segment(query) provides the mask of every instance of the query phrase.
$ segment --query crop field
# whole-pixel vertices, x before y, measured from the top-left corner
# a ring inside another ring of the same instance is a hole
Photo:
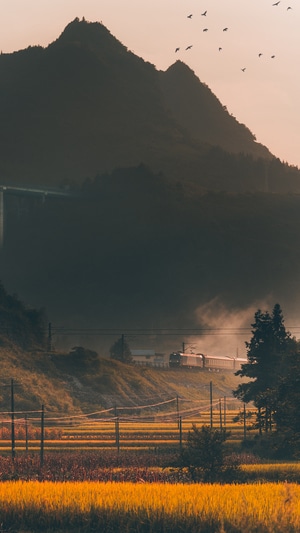
[[[165,484],[161,483],[70,482],[59,483],[34,481],[30,482],[17,481],[13,482],[0,483],[0,511],[2,531],[29,531],[33,533],[41,531],[69,532],[100,531],[104,533],[113,532],[160,533],[186,531],[193,533],[295,533],[300,531],[300,485],[281,483],[246,485]]]
[[[9,454],[0,454],[0,482],[15,480],[31,481],[33,480],[62,482],[67,481],[118,481],[176,483],[192,483],[192,478],[187,469],[181,469],[176,466],[179,454],[171,453],[157,454],[142,450],[121,450],[120,452],[107,450],[88,450],[59,451],[46,453],[41,464],[40,453],[17,454],[13,459]],[[259,462],[258,458],[251,454],[243,453],[235,454],[231,457],[237,460],[240,466],[232,481],[241,483],[279,482],[283,481],[300,483],[300,462],[266,464]]]
[[[178,417],[169,419],[167,414],[158,414],[154,416],[130,418],[125,416],[110,418],[81,417],[69,420],[45,418],[45,426],[43,430],[43,444],[45,451],[70,450],[76,450],[120,449],[133,450],[138,449],[162,451],[171,449],[176,450],[181,447],[186,439],[188,433],[194,425],[198,427],[211,424],[216,429],[225,429],[231,433],[228,443],[232,446],[238,445],[249,432],[255,417],[244,425],[233,420],[241,412],[235,408],[224,413],[216,411],[212,414],[208,411],[203,411],[196,416],[186,418]],[[41,434],[40,419],[29,419],[26,432],[23,419],[15,419],[15,440],[14,445],[16,452],[38,450],[40,446]],[[7,420],[0,429],[0,452],[8,453],[10,449],[11,429],[11,423]]]

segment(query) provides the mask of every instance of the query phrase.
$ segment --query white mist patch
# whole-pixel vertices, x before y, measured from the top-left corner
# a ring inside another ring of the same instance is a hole
[[[266,300],[259,302],[255,302],[246,308],[242,309],[230,308],[218,298],[214,298],[208,302],[199,306],[195,312],[199,325],[200,335],[189,337],[188,343],[194,346],[194,352],[199,352],[210,355],[220,355],[234,357],[246,357],[246,349],[245,342],[250,340],[252,335],[251,330],[251,325],[254,321],[254,315],[258,309],[272,309],[273,305]]]

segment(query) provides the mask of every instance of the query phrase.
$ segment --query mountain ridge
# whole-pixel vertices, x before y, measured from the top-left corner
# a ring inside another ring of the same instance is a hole
[[[236,154],[241,152],[254,158],[275,159],[267,148],[257,143],[249,130],[232,117],[207,86],[200,81],[189,67],[178,61],[165,72],[157,71],[155,67],[127,50],[102,24],[76,19],[68,24],[59,37],[46,48],[30,47],[25,50],[0,56],[0,114],[2,118],[0,125],[0,172],[10,184],[38,184],[57,185],[83,182],[87,178],[122,167],[132,167],[142,163],[174,180],[193,181],[209,189],[210,171],[203,162],[212,147],[217,146],[229,153]],[[250,179],[247,187],[254,189]],[[185,91],[188,105],[182,97]],[[221,186],[226,189],[226,179]]]
[[[172,113],[178,122],[190,132],[199,141],[219,146],[226,151],[234,153],[247,153],[257,158],[260,157],[268,159],[274,157],[266,147],[256,141],[255,137],[244,124],[240,124],[236,118],[229,114],[226,107],[217,98],[206,84],[202,82],[186,64],[179,60],[161,74],[163,87],[166,97],[166,101],[170,107]]]

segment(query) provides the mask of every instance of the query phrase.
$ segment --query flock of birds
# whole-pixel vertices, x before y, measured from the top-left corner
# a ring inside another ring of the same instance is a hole
[[[282,0],[278,0],[271,5],[274,7],[278,7]],[[201,13],[201,16],[206,17],[208,12],[206,9],[205,11]],[[193,17],[193,13],[187,14],[187,18],[191,20]],[[184,49],[187,51],[192,49],[193,45],[189,45]],[[226,33],[229,29],[228,27],[224,27],[222,31]],[[175,49],[175,53],[177,53],[180,51],[180,47],[176,47]],[[288,6],[286,9],[287,11],[292,10],[292,6]],[[260,53],[259,51],[258,56],[260,59],[263,55],[263,53],[261,52]],[[240,71],[245,72],[246,71],[246,67],[242,67]],[[206,32],[208,32],[208,28],[206,27],[201,31]],[[275,59],[275,54],[270,55],[271,59]],[[220,45],[218,49],[220,53],[223,49]]]

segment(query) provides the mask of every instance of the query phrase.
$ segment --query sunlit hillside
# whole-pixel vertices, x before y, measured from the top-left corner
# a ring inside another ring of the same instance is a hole
[[[86,361],[76,361],[71,353],[58,353],[39,350],[25,352],[12,345],[5,345],[0,346],[1,376],[0,399],[2,412],[11,410],[11,380],[13,380],[16,411],[39,410],[43,404],[47,413],[55,413],[62,416],[66,414],[88,413],[105,408],[117,406],[137,406],[157,404],[178,397],[187,400],[206,400],[209,404],[210,384],[212,381],[214,400],[225,397],[232,398],[232,389],[236,387],[240,379],[229,373],[212,373],[138,367],[131,364],[126,364],[99,356]]]

